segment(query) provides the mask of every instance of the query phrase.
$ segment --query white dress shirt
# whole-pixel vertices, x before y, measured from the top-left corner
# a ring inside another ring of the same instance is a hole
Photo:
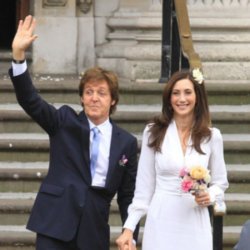
[[[17,63],[12,62],[13,76],[17,76],[20,75],[25,72],[27,68],[27,64],[26,59],[24,62],[20,64],[15,64]]]

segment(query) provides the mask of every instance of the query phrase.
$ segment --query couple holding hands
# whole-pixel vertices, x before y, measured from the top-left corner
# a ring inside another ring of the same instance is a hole
[[[36,21],[31,15],[20,21],[12,44],[13,62],[9,73],[16,93],[17,101],[31,118],[42,127],[49,137],[50,147],[50,159],[48,173],[40,187],[27,225],[28,229],[36,232],[36,250],[58,249],[63,250],[110,250],[109,212],[111,200],[116,195],[123,226],[123,231],[116,241],[119,250],[134,250],[138,239],[139,221],[143,216],[147,215],[143,233],[142,250],[212,250],[212,234],[208,206],[214,203],[218,197],[224,197],[224,192],[228,186],[227,174],[224,160],[222,135],[219,130],[211,127],[211,123],[206,92],[203,79],[188,70],[177,72],[170,78],[163,91],[162,100],[162,112],[147,124],[143,132],[140,156],[137,165],[137,139],[128,132],[117,126],[110,117],[115,110],[119,100],[118,80],[113,72],[97,67],[86,70],[79,83],[79,99],[83,108],[80,114],[67,105],[56,108],[41,97],[32,82],[25,58],[25,51],[37,37],[34,33]],[[208,187],[203,191],[191,193],[181,190],[182,180],[179,174],[182,167],[189,168],[194,166],[201,166],[209,171],[211,177]]]

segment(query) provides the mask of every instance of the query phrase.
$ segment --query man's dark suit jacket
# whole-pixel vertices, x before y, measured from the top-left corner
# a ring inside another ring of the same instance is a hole
[[[127,209],[132,200],[134,191],[137,168],[137,141],[135,137],[117,126],[111,121],[113,126],[111,142],[109,166],[105,187],[97,189],[91,187],[91,182],[89,144],[90,130],[88,121],[84,112],[77,113],[70,107],[65,105],[58,109],[51,105],[41,98],[34,86],[28,71],[18,76],[13,77],[11,68],[9,73],[15,89],[18,102],[30,117],[42,127],[46,131],[49,136],[50,146],[50,156],[48,173],[42,182],[27,225],[28,229],[38,233],[64,241],[70,241],[75,237],[80,221],[81,221],[84,233],[81,237],[86,241],[86,249],[91,250],[109,250],[109,227],[108,223],[109,217],[110,202],[116,193],[122,221],[124,223],[127,216]],[[122,166],[119,161],[124,154],[128,160],[126,165]]]

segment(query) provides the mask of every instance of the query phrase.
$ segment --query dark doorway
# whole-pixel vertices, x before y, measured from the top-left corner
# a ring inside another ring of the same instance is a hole
[[[11,48],[11,44],[16,31],[17,25],[19,20],[24,18],[25,16],[29,14],[30,10],[30,0],[4,0],[0,1],[0,50],[10,50]]]
[[[11,43],[15,33],[16,29],[16,0],[6,0],[0,2],[0,49],[10,49],[11,47]]]

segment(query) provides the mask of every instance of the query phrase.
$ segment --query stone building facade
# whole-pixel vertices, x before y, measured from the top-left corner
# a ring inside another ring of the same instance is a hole
[[[32,69],[34,73],[43,74],[79,74],[87,68],[96,65],[104,66],[117,72],[121,78],[139,82],[143,79],[157,79],[159,75],[161,52],[162,0],[41,0],[20,0],[29,3],[29,11],[37,20],[36,34],[38,38],[33,45],[31,54],[32,60]],[[204,62],[204,68],[210,78],[221,78],[220,73],[214,73],[208,62],[228,62],[228,68],[225,63],[226,70],[231,67],[232,60],[236,56],[242,64],[244,69],[243,76],[240,76],[243,72],[231,72],[239,77],[250,78],[248,71],[249,67],[247,60],[250,56],[246,49],[250,40],[249,28],[250,24],[250,0],[187,0],[188,8],[194,43]]]

